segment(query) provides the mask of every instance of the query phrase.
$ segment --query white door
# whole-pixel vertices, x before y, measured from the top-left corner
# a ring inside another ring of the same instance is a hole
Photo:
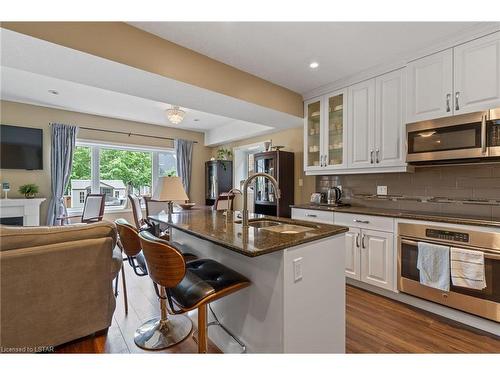
[[[393,273],[394,269],[393,242],[393,234],[391,233],[369,230],[361,230],[361,281],[383,288],[393,290]]]
[[[448,116],[453,114],[452,104],[453,82],[453,53],[452,48],[444,51],[419,59],[409,63],[406,68],[407,82],[407,123]]]
[[[461,45],[454,48],[454,90],[453,105],[455,114],[472,112],[490,109],[500,106],[500,31],[493,34]]]
[[[376,78],[376,83],[375,140],[375,165],[385,167],[405,165],[405,112],[404,105],[405,99],[404,76],[403,69],[380,76]]]
[[[360,259],[360,229],[356,228],[350,228],[349,232],[346,233],[345,237],[345,241],[346,261],[345,272],[346,276],[360,281],[360,266],[361,268]]]
[[[348,140],[349,144],[348,157],[348,168],[365,168],[374,165],[374,122],[375,118],[374,114],[375,108],[375,78],[349,87],[348,109]]]
[[[322,135],[324,126],[323,123],[323,98],[316,98],[305,102],[304,105],[304,171],[313,170],[320,170],[323,165],[323,135]]]

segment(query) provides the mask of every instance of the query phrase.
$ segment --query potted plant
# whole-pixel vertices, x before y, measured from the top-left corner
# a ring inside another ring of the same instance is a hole
[[[18,191],[26,197],[24,198],[30,199],[35,197],[35,196],[39,191],[39,187],[35,184],[26,184],[21,186],[20,186]]]
[[[221,148],[217,150],[217,159],[220,160],[229,160],[232,156],[232,151],[229,149]]]

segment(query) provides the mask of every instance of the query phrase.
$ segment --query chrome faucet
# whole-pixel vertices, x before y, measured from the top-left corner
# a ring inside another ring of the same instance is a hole
[[[248,228],[248,216],[249,218],[248,207],[247,197],[248,191],[248,186],[255,178],[259,177],[263,177],[268,179],[272,184],[274,188],[275,192],[277,207],[279,204],[280,195],[280,191],[278,183],[274,177],[266,173],[256,173],[246,179],[243,185],[243,201],[242,220],[243,228]]]

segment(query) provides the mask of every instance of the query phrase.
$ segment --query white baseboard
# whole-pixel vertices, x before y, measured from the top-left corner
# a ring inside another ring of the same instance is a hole
[[[366,290],[413,306],[464,324],[490,333],[500,337],[500,323],[489,320],[441,305],[402,293],[397,293],[374,286],[365,283],[354,279],[346,278],[346,283]]]

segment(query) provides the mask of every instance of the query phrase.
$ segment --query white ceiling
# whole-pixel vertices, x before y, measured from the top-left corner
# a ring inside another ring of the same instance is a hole
[[[202,132],[232,123],[234,119],[181,107],[186,113],[184,120],[178,125],[170,124],[164,112],[172,105],[103,89],[7,67],[1,67],[1,98],[6,100],[68,110],[126,120],[180,128]],[[55,89],[60,94],[56,95],[48,92]]]
[[[304,22],[129,22],[134,26],[215,59],[302,94],[316,88],[382,64],[450,38],[457,34],[478,27],[479,23],[463,22],[320,22],[310,23]],[[315,70],[309,69],[310,61],[316,61],[321,65]]]
[[[292,127],[302,126],[301,118],[161,76],[125,65],[8,30],[0,28],[1,45],[0,98],[15,101],[122,119],[200,131],[205,133],[205,144],[212,146]],[[187,111],[186,119],[179,125],[171,125],[164,115],[164,109],[169,107],[170,103],[178,105]],[[56,96],[47,92],[52,89],[57,90],[60,94]],[[195,122],[195,117],[201,121]]]

